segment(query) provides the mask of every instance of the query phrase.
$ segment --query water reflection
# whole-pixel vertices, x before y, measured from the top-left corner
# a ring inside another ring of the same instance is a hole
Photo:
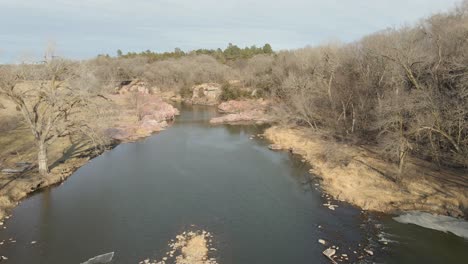
[[[46,264],[79,263],[104,252],[115,252],[115,263],[136,263],[144,257],[156,259],[167,251],[167,242],[176,235],[191,229],[206,230],[213,234],[217,261],[224,264],[237,263],[329,263],[321,254],[325,247],[316,241],[320,238],[341,248],[340,253],[351,255],[358,245],[367,243],[367,231],[362,229],[361,211],[340,202],[337,211],[332,211],[322,205],[326,200],[320,191],[308,181],[307,166],[288,152],[272,152],[266,148],[267,142],[250,136],[261,132],[261,126],[214,126],[209,124],[209,118],[217,115],[216,109],[211,107],[193,107],[181,106],[181,114],[171,128],[157,135],[136,143],[123,144],[111,151],[102,155],[80,169],[61,186],[39,193],[28,199],[15,209],[14,218],[7,223],[8,228],[0,233],[0,239],[17,238],[17,244],[9,243],[1,248],[2,254],[8,256],[10,263],[42,263]],[[30,245],[31,240],[37,240],[38,244]]]

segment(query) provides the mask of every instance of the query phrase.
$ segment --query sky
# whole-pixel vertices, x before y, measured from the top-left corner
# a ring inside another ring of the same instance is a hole
[[[0,0],[0,62],[14,62],[26,57],[31,58],[40,58],[48,46],[53,45],[58,55],[75,59],[85,59],[101,54],[115,55],[118,48],[124,52],[149,50],[156,51],[171,51],[177,47],[187,51],[201,48],[224,48],[230,42],[242,47],[270,43],[275,50],[300,48],[309,45],[316,45],[332,40],[351,42],[373,32],[388,28],[417,23],[422,18],[438,12],[444,12],[454,7],[458,0],[232,0],[228,1],[222,0]]]

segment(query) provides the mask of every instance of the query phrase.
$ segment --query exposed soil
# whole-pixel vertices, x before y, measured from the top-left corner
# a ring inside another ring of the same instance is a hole
[[[288,150],[301,155],[309,162],[312,167],[311,172],[323,179],[322,188],[336,199],[345,201],[367,210],[390,213],[409,210],[414,210],[466,218],[468,213],[468,173],[463,170],[437,170],[428,162],[416,159],[410,159],[400,182],[395,181],[398,169],[396,165],[381,159],[370,149],[359,147],[355,147],[330,141],[311,133],[304,129],[294,128],[272,127],[265,131],[265,136],[274,143],[274,148]]]

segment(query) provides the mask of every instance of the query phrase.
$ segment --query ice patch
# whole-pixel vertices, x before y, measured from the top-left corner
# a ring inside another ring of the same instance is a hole
[[[446,232],[450,232],[458,236],[468,239],[468,222],[463,220],[447,216],[434,215],[427,213],[412,211],[414,212],[409,212],[394,218],[392,218],[398,222],[407,224],[411,223],[423,227],[440,231]]]
[[[100,255],[92,258],[85,262],[81,263],[82,264],[103,264],[111,262],[113,258],[114,254],[114,252],[110,252],[110,253]]]

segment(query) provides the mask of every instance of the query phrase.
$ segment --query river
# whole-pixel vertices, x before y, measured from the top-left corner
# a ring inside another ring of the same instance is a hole
[[[213,233],[213,245],[217,250],[211,254],[220,264],[247,263],[330,263],[321,253],[327,247],[317,242],[319,238],[339,247],[338,254],[345,253],[353,263],[362,255],[365,262],[396,263],[412,263],[416,260],[426,259],[428,263],[438,263],[443,258],[447,264],[456,259],[468,259],[468,244],[466,240],[453,235],[395,222],[390,216],[378,216],[363,212],[359,209],[338,201],[330,201],[338,206],[334,211],[322,205],[328,200],[320,190],[319,180],[308,175],[308,168],[298,157],[286,152],[274,152],[267,149],[268,142],[251,136],[262,132],[262,128],[254,126],[210,126],[208,119],[217,114],[213,107],[182,107],[181,114],[170,129],[138,142],[122,144],[94,159],[74,173],[64,184],[44,190],[23,201],[13,212],[13,217],[5,222],[6,229],[0,231],[0,241],[6,241],[0,247],[0,254],[8,257],[8,263],[31,263],[50,264],[79,263],[102,253],[115,252],[114,263],[136,263],[147,258],[160,258],[168,248],[168,242],[182,232],[192,230],[205,230]],[[372,248],[374,256],[365,255],[363,248]],[[433,253],[439,254],[436,258],[426,257]],[[436,246],[438,251],[428,251]]]

